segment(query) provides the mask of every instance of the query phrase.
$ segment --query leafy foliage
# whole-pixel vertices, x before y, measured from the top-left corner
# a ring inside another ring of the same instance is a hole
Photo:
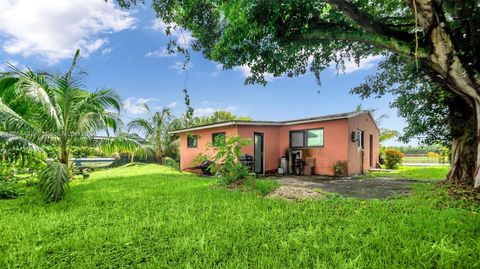
[[[47,168],[41,171],[39,175],[39,188],[42,193],[47,201],[54,202],[61,200],[65,195],[68,189],[69,175],[68,168],[65,164],[58,162],[47,162]]]
[[[104,154],[96,148],[89,146],[71,146],[70,149],[70,153],[73,158],[79,158],[96,157],[100,157]]]
[[[0,177],[0,199],[12,199],[17,197],[21,195],[22,193],[16,182],[3,180]]]
[[[138,131],[144,135],[147,142],[151,147],[150,151],[155,157],[157,162],[162,163],[164,157],[166,152],[170,153],[170,156],[176,155],[178,151],[177,147],[176,137],[170,134],[169,133],[172,117],[170,108],[164,107],[161,111],[153,112],[147,104],[143,104],[148,114],[148,119],[140,118],[130,121],[127,126],[129,133],[133,130]]]
[[[57,162],[67,165],[70,157],[70,150],[72,146],[95,146],[105,151],[117,150],[123,147],[130,148],[139,145],[136,141],[123,137],[105,137],[99,140],[95,140],[96,132],[102,129],[108,134],[112,131],[116,133],[122,125],[119,115],[120,107],[120,99],[112,89],[101,89],[91,92],[84,90],[80,78],[74,78],[74,72],[81,53],[77,50],[68,71],[60,75],[53,75],[45,73],[37,73],[29,69],[22,70],[10,65],[11,71],[5,76],[0,78],[0,155],[9,157],[12,162],[24,156],[29,156],[45,162],[46,158],[45,149],[55,156],[49,156]],[[68,181],[64,175],[59,164],[50,163],[41,174],[43,183],[41,189],[47,200],[57,201],[64,195]]]
[[[210,157],[206,154],[200,153],[198,154],[197,154],[193,160],[191,165],[192,167],[196,167],[200,165],[201,163],[210,159]]]
[[[385,165],[387,169],[396,169],[402,162],[403,157],[404,157],[403,153],[397,150],[391,149],[385,149],[384,154],[384,159]]]
[[[202,125],[231,121],[252,121],[252,118],[244,116],[239,116],[235,115],[230,112],[226,111],[215,111],[210,115],[200,116],[196,116],[188,120],[186,116],[180,117],[173,120],[171,125],[171,129],[174,130]]]
[[[379,142],[381,142],[400,136],[400,134],[398,131],[391,129],[379,127],[380,130],[379,135]],[[377,110],[373,108],[367,110],[373,115],[376,125],[380,125],[384,119],[388,118],[388,114],[382,114],[378,116],[376,116],[376,114]],[[358,112],[364,111],[364,110],[361,104],[360,104],[356,106],[355,111]]]
[[[0,161],[0,181],[5,180],[11,179],[15,173],[16,170],[11,162],[4,161]]]
[[[251,144],[251,140],[247,138],[243,138],[238,136],[231,136],[227,137],[225,141],[218,141],[218,143],[208,145],[208,148],[214,150],[214,155],[211,159],[212,163],[212,170],[215,170],[220,176],[220,181],[223,183],[228,184],[236,182],[241,179],[247,176],[249,172],[248,168],[243,165],[240,161],[240,158],[242,155],[241,149],[245,146]]]
[[[179,170],[180,168],[180,166],[178,162],[173,159],[169,157],[164,157],[163,161],[163,165],[174,168],[174,169]]]
[[[453,101],[452,96],[449,92],[445,91],[439,83],[431,79],[421,70],[417,70],[415,62],[410,59],[397,55],[392,55],[378,65],[378,72],[374,75],[368,76],[362,84],[352,89],[351,93],[359,94],[363,98],[374,97],[378,98],[386,94],[393,94],[394,100],[390,105],[398,110],[398,115],[406,119],[407,124],[399,138],[400,141],[408,143],[412,138],[418,138],[422,144],[431,145],[439,143],[445,145],[449,145],[452,139],[450,130],[449,111],[449,106]]]

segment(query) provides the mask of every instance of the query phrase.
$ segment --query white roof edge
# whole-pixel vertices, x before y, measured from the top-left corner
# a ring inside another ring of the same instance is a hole
[[[340,113],[338,117],[330,117],[326,116],[326,118],[309,118],[296,120],[275,122],[271,121],[235,121],[225,122],[207,125],[200,126],[172,131],[168,133],[172,134],[181,133],[186,132],[207,129],[227,126],[234,125],[257,125],[280,126],[286,126],[298,124],[326,121],[343,119],[347,119],[356,116],[364,114],[369,114],[373,118],[368,110],[355,113],[341,115]]]
[[[226,122],[214,124],[207,125],[195,127],[184,129],[182,129],[174,131],[171,131],[168,133],[173,134],[185,132],[199,130],[212,128],[219,127],[227,126],[231,125],[235,125],[235,121],[230,121],[232,122]]]

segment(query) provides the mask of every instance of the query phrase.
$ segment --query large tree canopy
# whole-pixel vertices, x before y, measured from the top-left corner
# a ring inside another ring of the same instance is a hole
[[[461,172],[450,173],[451,181],[470,182],[475,177],[475,187],[480,187],[480,145],[479,141],[480,101],[480,5],[477,0],[384,0],[380,1],[362,0],[288,0],[284,1],[264,0],[153,0],[153,5],[158,17],[170,26],[166,31],[168,35],[173,28],[180,27],[191,30],[196,40],[192,47],[202,52],[206,58],[222,63],[225,68],[246,65],[251,68],[252,76],[247,79],[247,83],[265,83],[264,74],[296,76],[311,71],[320,79],[320,72],[333,63],[341,70],[346,59],[357,61],[371,55],[397,56],[397,65],[402,68],[415,62],[415,80],[422,82],[420,87],[405,87],[412,90],[410,97],[432,95],[447,93],[451,95],[449,116],[459,118],[468,122],[473,118],[472,129],[453,133],[453,169]],[[462,162],[462,156],[473,153],[475,168],[471,169]],[[136,0],[118,0],[119,4],[127,7]],[[464,115],[470,110],[470,117],[458,116],[457,112]],[[400,98],[398,102],[408,102],[408,99]],[[443,103],[442,99],[433,103]],[[390,90],[399,88],[390,86]]]

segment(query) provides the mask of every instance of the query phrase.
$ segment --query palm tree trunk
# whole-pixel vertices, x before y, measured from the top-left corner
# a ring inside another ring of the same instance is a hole
[[[66,141],[62,141],[61,148],[60,162],[68,166],[69,156],[69,154]]]
[[[157,150],[157,160],[159,164],[163,164],[163,151],[161,147],[158,147]]]

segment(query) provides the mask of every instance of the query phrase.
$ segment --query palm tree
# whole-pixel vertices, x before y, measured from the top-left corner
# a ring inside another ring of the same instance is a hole
[[[395,130],[386,128],[378,128],[380,129],[379,136],[379,142],[381,142],[400,136],[399,132]],[[380,116],[376,117],[375,118],[375,122],[379,125],[381,124],[383,120],[388,118],[388,114],[382,114]],[[364,110],[361,104],[360,104],[356,106],[354,111],[356,112],[360,112],[364,111]],[[377,109],[373,108],[369,109],[368,110],[372,115],[372,116],[376,113]]]
[[[147,104],[143,104],[144,107],[148,115],[147,119],[142,118],[138,118],[128,123],[127,128],[129,132],[135,130],[141,132],[145,137],[145,138],[151,146],[156,158],[157,162],[163,163],[163,159],[165,155],[165,150],[172,145],[171,135],[169,133],[169,127],[171,123],[172,119],[171,111],[169,107],[165,107],[160,111],[152,112],[150,108]]]
[[[47,164],[45,169],[39,174],[40,188],[48,200],[53,201],[60,200],[65,194],[69,180],[68,166],[70,146],[89,145],[95,144],[108,150],[114,150],[120,147],[135,147],[135,142],[125,137],[109,139],[92,140],[97,132],[103,128],[108,133],[117,130],[121,123],[119,118],[120,104],[120,98],[110,89],[101,89],[94,92],[90,92],[83,89],[80,80],[72,78],[80,53],[78,49],[67,73],[57,76],[44,73],[36,73],[29,69],[22,71],[10,65],[12,71],[0,79],[0,140],[7,152],[14,149],[24,152],[28,150],[44,160]],[[57,157],[47,162],[44,152],[45,147],[57,149]]]

